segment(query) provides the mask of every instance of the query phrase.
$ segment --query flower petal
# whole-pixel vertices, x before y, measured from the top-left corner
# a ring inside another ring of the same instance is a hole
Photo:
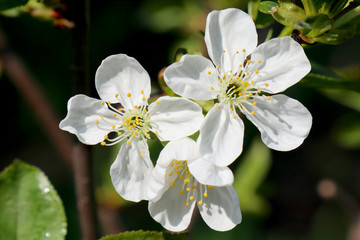
[[[195,100],[206,100],[215,99],[217,96],[216,90],[218,85],[217,75],[217,71],[214,67],[213,63],[209,60],[201,56],[195,55],[184,55],[179,62],[176,62],[172,64],[165,70],[164,75],[164,79],[168,86],[177,94],[181,96]]]
[[[207,18],[205,32],[205,40],[210,58],[212,59],[216,66],[223,65],[222,69],[229,70],[233,67],[232,61],[234,61],[233,57],[237,51],[241,54],[247,54],[244,56],[251,54],[257,45],[257,34],[254,22],[249,15],[242,11],[237,9],[230,9],[232,8],[219,11],[212,11]],[[245,57],[241,58],[238,58],[236,66],[237,66],[243,62],[238,62]],[[243,53],[243,49],[245,49],[246,53]],[[225,50],[225,55],[223,55],[223,50]]]
[[[215,230],[220,231],[227,231],[233,228],[242,221],[242,217],[240,209],[238,196],[235,190],[232,186],[228,186],[224,187],[215,187],[212,189],[208,189],[208,196],[205,198],[203,198],[203,205],[198,204],[199,211],[202,217],[209,227]]]
[[[188,162],[188,165],[190,173],[194,176],[196,180],[202,184],[206,185],[221,186],[230,185],[233,183],[234,177],[232,171],[227,167],[219,167],[215,165],[212,161],[202,158],[198,158],[198,159],[191,161]]]
[[[171,161],[175,160],[179,160],[183,161],[195,159],[199,156],[197,145],[194,140],[188,138],[184,138],[179,140],[171,141],[166,145],[160,153],[155,167],[152,173],[152,178],[149,180],[150,182],[148,189],[148,195],[150,200],[154,199],[158,199],[166,189],[164,187],[169,179],[166,178],[168,174],[167,170],[170,165]]]
[[[241,153],[243,144],[244,126],[242,121],[236,114],[236,113],[230,110],[229,106],[222,104],[216,104],[207,114],[203,124],[200,129],[200,134],[198,140],[200,153],[204,158],[209,159],[214,162],[216,166],[223,167],[230,165]]]
[[[160,223],[165,229],[172,231],[181,231],[186,229],[190,223],[192,214],[195,206],[195,201],[190,201],[188,207],[184,204],[187,200],[187,194],[180,195],[179,193],[182,188],[182,184],[176,183],[174,187],[169,187],[164,193],[160,199],[156,201],[149,201],[148,210],[153,219]]]
[[[287,37],[276,38],[268,41],[258,46],[251,56],[251,61],[257,64],[260,59],[261,63],[253,66],[253,71],[257,70],[260,70],[255,80],[255,88],[265,92],[274,93],[279,93],[298,82],[310,72],[311,68],[310,62],[306,56],[304,51],[300,44],[299,44],[290,37],[286,36]]]
[[[161,141],[174,140],[182,138],[191,135],[197,131],[198,131],[204,119],[202,112],[202,108],[196,103],[186,99],[182,98],[165,96],[160,98],[149,106],[149,115],[151,116],[150,123],[154,132],[158,131],[158,136]]]
[[[153,167],[150,157],[148,147],[146,140],[139,141],[135,140],[131,144],[123,143],[118,154],[110,169],[110,174],[112,182],[116,190],[120,195],[122,197],[127,200],[137,202],[141,200],[146,200],[148,199],[147,195],[146,197],[148,180],[151,174]]]
[[[151,86],[150,85],[150,77],[146,71],[137,60],[124,54],[119,54],[117,55],[112,55],[103,60],[96,72],[95,81],[96,88],[101,99],[113,102],[120,102],[125,108],[130,109],[134,107],[134,105],[139,105],[148,104],[146,102],[150,95]],[[115,94],[119,94],[118,98]],[[145,96],[145,102],[143,99]]]
[[[288,151],[297,148],[304,140],[308,136],[312,123],[312,117],[309,111],[298,101],[281,94],[272,96],[270,100],[266,100],[263,98],[256,98],[255,101],[257,102],[256,107],[249,103],[245,105],[246,108],[249,112],[254,111],[254,115],[250,114],[246,114],[246,117],[258,128],[261,133],[261,137],[264,143],[270,148],[281,151]]]
[[[111,132],[111,124],[106,122],[102,121],[100,115],[102,115],[110,121],[113,117],[113,112],[108,109],[102,105],[100,100],[88,97],[89,96],[81,95],[76,95],[69,99],[67,107],[68,113],[66,117],[61,121],[59,125],[60,129],[64,130],[76,135],[79,140],[80,141],[85,144],[93,145],[98,143],[104,140],[104,136]],[[98,120],[103,128],[108,128],[109,130],[100,129],[95,120]]]

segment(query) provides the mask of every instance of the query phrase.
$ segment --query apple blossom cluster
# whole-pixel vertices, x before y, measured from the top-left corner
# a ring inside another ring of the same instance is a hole
[[[249,15],[238,9],[228,9],[220,11],[212,11],[207,18],[205,32],[205,41],[210,59],[196,55],[184,55],[179,62],[174,63],[165,70],[164,75],[165,82],[179,97],[163,96],[149,104],[150,90],[150,77],[143,67],[133,58],[124,54],[112,55],[103,60],[95,75],[95,85],[101,100],[82,95],[76,95],[68,101],[68,115],[60,122],[60,128],[74,134],[83,144],[110,146],[116,144],[122,144],[119,152],[110,169],[111,180],[117,192],[125,199],[133,201],[149,200],[149,214],[165,228],[171,231],[184,231],[189,225],[196,205],[200,214],[210,228],[220,231],[228,231],[241,222],[242,217],[237,193],[232,185],[234,178],[232,171],[228,167],[242,152],[244,134],[244,124],[240,117],[245,116],[260,130],[262,140],[269,148],[281,151],[287,151],[297,148],[307,136],[312,124],[311,114],[301,103],[280,93],[301,80],[312,68],[301,46],[289,37],[275,38],[257,46],[257,34],[255,25]],[[155,165],[150,158],[147,140],[154,137],[162,141],[169,141],[160,153]],[[216,100],[214,105],[204,118],[202,109],[195,101]],[[199,131],[199,135],[196,141],[188,137]]]

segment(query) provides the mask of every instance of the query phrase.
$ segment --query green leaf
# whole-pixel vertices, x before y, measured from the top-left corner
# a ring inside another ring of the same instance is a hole
[[[334,23],[334,28],[347,28],[347,26],[352,26],[355,24],[359,24],[360,22],[360,6],[359,6],[355,8],[346,13],[337,19]]]
[[[292,27],[300,30],[296,24],[297,23],[303,20],[306,16],[306,14],[304,10],[290,1],[291,0],[281,0],[279,4],[279,8],[276,10],[271,12],[273,16],[277,21],[283,25]]]
[[[320,35],[325,32],[331,29],[332,27],[332,20],[327,16],[323,14],[318,14],[320,15],[312,16],[308,16],[304,19],[297,23],[296,24],[298,28],[303,29],[302,35],[307,35],[308,37],[312,37]]]
[[[146,231],[138,230],[140,231],[135,231],[125,232],[115,235],[110,235],[102,238],[99,240],[186,240],[188,237],[188,233],[174,234],[164,232]]]
[[[249,0],[248,3],[248,13],[253,20],[255,21],[257,19],[258,13],[259,8],[260,0]]]
[[[259,4],[259,11],[266,14],[271,14],[274,10],[279,8],[279,4],[275,2],[271,1],[264,1]]]
[[[360,83],[358,82],[345,80],[340,78],[328,76],[320,74],[313,73],[309,73],[306,77],[302,79],[300,83],[305,86],[314,88],[325,89],[335,89],[340,90],[338,89],[352,90],[360,92]]]
[[[29,1],[27,0],[1,0],[0,3],[0,11],[1,11],[13,8],[24,5]]]
[[[10,166],[0,173],[0,207],[1,211],[0,218],[0,239],[13,240],[17,240],[24,239],[28,240],[59,239],[64,239],[66,234],[66,220],[63,207],[60,199],[52,185],[42,171],[37,168],[23,162],[19,160],[15,160]]]
[[[266,215],[269,213],[270,207],[268,202],[260,196],[258,195],[257,191],[260,185],[264,182],[267,175],[270,169],[272,161],[271,152],[262,142],[260,139],[255,139],[251,146],[250,150],[246,154],[237,168],[234,173],[235,178],[233,185],[237,192],[239,196],[240,204],[242,211],[256,214],[261,215]]]
[[[354,25],[352,28],[346,29],[332,29],[321,35],[316,37],[313,37],[313,40],[318,42],[321,43],[335,45],[339,44],[351,38],[356,34],[357,26],[358,25]]]

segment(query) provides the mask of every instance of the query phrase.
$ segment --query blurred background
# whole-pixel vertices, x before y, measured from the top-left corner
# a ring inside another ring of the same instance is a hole
[[[211,230],[196,212],[189,230],[191,239],[274,239],[360,240],[360,94],[350,89],[314,84],[308,79],[287,90],[285,94],[302,102],[313,115],[313,126],[307,139],[298,149],[288,152],[271,151],[261,142],[258,130],[245,119],[245,142],[243,154],[230,166],[235,174],[234,186],[238,192],[243,216],[243,222],[232,230],[224,233]],[[96,69],[104,58],[113,54],[124,53],[137,59],[148,72],[152,80],[152,94],[162,93],[157,80],[159,72],[174,61],[177,50],[184,47],[188,52],[206,54],[203,36],[206,16],[211,10],[232,7],[247,11],[248,2],[237,0],[107,0],[109,1],[90,1],[89,49],[90,87],[93,97],[97,97],[93,82]],[[73,40],[71,32],[73,25],[72,19],[66,16],[66,11],[37,7],[4,12],[0,16],[1,45],[3,51],[10,51],[18,56],[54,113],[54,117],[59,121],[67,115],[66,103],[73,94]],[[73,174],[51,141],[47,130],[39,119],[36,111],[10,75],[4,69],[0,58],[0,73],[2,112],[0,120],[3,139],[0,154],[0,171],[17,158],[36,166],[46,173],[63,201],[68,223],[67,240],[80,239],[80,234]],[[127,230],[163,230],[150,216],[147,210],[147,202],[133,203],[123,200],[115,191],[110,181],[109,168],[120,146],[111,147],[93,146],[90,151],[97,215],[101,236]],[[339,45],[316,44],[304,48],[313,66],[313,72],[360,83],[360,37],[355,37]],[[274,22],[266,26],[259,24],[259,42],[264,41],[270,28],[276,37],[283,26]],[[161,145],[154,140],[151,159],[155,160]]]

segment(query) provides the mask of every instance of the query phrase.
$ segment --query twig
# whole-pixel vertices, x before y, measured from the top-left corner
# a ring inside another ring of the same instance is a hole
[[[70,136],[58,128],[59,121],[52,109],[49,102],[43,94],[32,75],[28,71],[23,63],[17,55],[9,50],[7,44],[6,39],[4,34],[0,32],[0,51],[2,62],[4,72],[12,82],[30,106],[43,128],[43,132],[47,134],[49,139],[69,168],[71,168],[72,164],[71,151],[72,153],[72,142]]]

